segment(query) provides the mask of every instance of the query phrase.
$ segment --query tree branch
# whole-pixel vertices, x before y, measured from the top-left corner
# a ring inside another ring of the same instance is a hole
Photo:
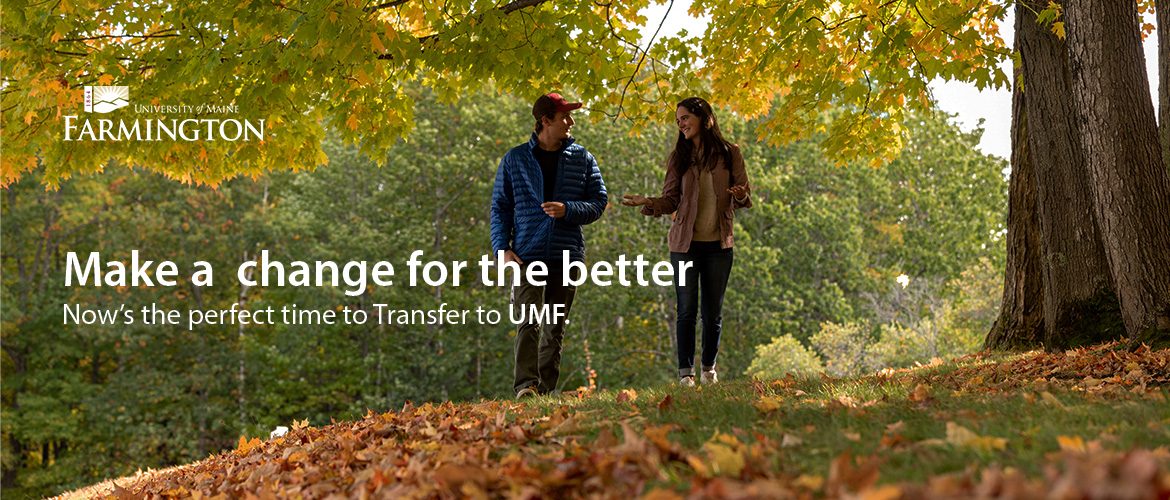
[[[405,4],[410,0],[394,0],[392,1],[386,2],[376,5],[363,8],[363,11],[368,12],[373,12],[384,9],[396,7]]]
[[[547,0],[515,0],[499,9],[505,13],[505,14],[529,7],[536,6],[546,2]]]

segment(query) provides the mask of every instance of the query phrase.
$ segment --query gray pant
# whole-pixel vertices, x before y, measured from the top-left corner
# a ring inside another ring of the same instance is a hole
[[[519,391],[530,386],[540,393],[548,393],[556,388],[560,373],[560,362],[566,321],[575,296],[576,286],[564,286],[562,270],[557,266],[550,266],[548,279],[545,286],[537,286],[522,282],[512,290],[512,307],[542,306],[546,304],[563,304],[564,315],[559,321],[541,325],[536,318],[526,317],[524,322],[518,326],[514,352],[515,367],[514,372],[514,391]]]

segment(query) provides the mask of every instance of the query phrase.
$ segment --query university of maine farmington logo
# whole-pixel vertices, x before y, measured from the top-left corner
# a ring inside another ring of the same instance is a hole
[[[84,86],[84,108],[86,112],[108,113],[112,111],[129,105],[129,86]]]

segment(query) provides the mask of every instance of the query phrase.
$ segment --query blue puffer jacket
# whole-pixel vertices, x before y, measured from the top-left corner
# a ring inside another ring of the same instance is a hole
[[[491,209],[491,241],[494,255],[498,251],[511,249],[525,262],[533,261],[560,262],[562,251],[569,250],[572,261],[584,261],[585,255],[581,226],[595,221],[600,218],[608,202],[606,187],[595,158],[570,138],[561,153],[552,200],[562,202],[566,205],[566,216],[555,220],[543,212],[543,173],[532,151],[539,146],[535,132],[528,143],[520,145],[507,152],[500,162],[494,184]]]

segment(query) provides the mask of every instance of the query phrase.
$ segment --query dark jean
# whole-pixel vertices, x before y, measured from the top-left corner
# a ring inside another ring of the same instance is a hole
[[[677,271],[681,262],[693,262],[692,266],[685,271],[686,286],[679,286],[680,280],[676,279],[677,312],[676,335],[679,373],[679,377],[694,376],[696,319],[701,307],[703,328],[701,361],[703,370],[711,370],[715,366],[721,335],[722,305],[733,262],[733,249],[722,249],[719,241],[707,242],[692,242],[687,253],[671,252],[671,260]]]
[[[516,307],[541,306],[545,304],[563,304],[565,316],[561,318],[561,322],[541,324],[526,316],[525,323],[518,325],[514,351],[514,389],[517,393],[522,389],[530,387],[542,394],[548,393],[555,389],[559,380],[563,338],[565,333],[565,324],[575,296],[576,287],[563,285],[562,272],[559,265],[550,265],[545,287],[532,285],[522,281],[520,285],[513,287],[512,306]]]

